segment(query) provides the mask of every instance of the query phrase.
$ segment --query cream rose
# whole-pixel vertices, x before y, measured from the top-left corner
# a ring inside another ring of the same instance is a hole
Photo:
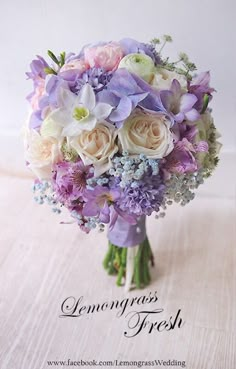
[[[142,153],[151,158],[162,158],[168,155],[173,149],[173,138],[172,134],[170,130],[170,123],[163,114],[146,112],[139,109],[136,109],[132,115],[125,121],[123,126],[120,130],[118,135],[122,150],[127,151],[131,154],[140,154]]]
[[[49,137],[42,137],[37,131],[33,130],[28,130],[26,138],[25,153],[25,160],[29,163],[29,167],[35,174],[39,179],[50,179],[52,176],[52,166],[53,164],[62,160],[62,155],[60,149],[60,144],[55,138]]]
[[[70,144],[76,151],[80,156],[85,165],[93,164],[95,169],[95,176],[99,176],[106,171],[111,167],[111,159],[118,150],[118,148],[115,142],[117,134],[114,126],[106,122],[98,123],[91,131],[84,130],[78,136],[70,140]]]
[[[134,54],[129,54],[127,55],[120,61],[119,68],[124,68],[128,70],[128,71],[137,75],[149,83],[153,77],[154,70],[155,68],[153,60],[147,55],[138,53],[132,53]]]
[[[172,82],[174,79],[178,80],[183,91],[187,91],[187,81],[186,77],[174,71],[170,71],[164,68],[157,68],[155,72],[154,77],[151,83],[153,87],[159,90],[166,90],[170,89]]]

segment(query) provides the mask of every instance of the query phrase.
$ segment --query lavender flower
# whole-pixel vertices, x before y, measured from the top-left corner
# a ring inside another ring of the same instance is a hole
[[[84,194],[85,200],[86,202],[83,208],[82,214],[85,216],[90,216],[97,217],[104,223],[109,223],[110,219],[110,205],[114,203],[119,198],[120,194],[119,189],[110,189],[106,187],[101,186],[97,186],[92,190],[86,190]]]
[[[196,76],[188,85],[188,91],[196,96],[197,100],[194,106],[195,109],[200,112],[202,111],[204,103],[204,96],[207,95],[209,99],[208,103],[212,98],[212,94],[215,90],[216,89],[210,87],[209,82],[210,84],[210,72],[203,72]]]
[[[160,175],[150,175],[150,172],[147,172],[142,179],[136,182],[135,188],[132,184],[127,186],[123,191],[122,195],[115,205],[122,211],[137,216],[147,215],[151,215],[153,211],[158,212],[163,199],[165,187],[163,183]]]
[[[175,79],[174,79],[171,86],[170,90],[164,90],[160,91],[160,95],[162,103],[166,110],[169,114],[173,122],[181,123],[186,119],[190,121],[196,121],[200,116],[196,109],[193,107],[197,100],[197,98],[195,95],[188,93],[183,93],[181,87],[180,83]]]
[[[45,68],[49,67],[48,63],[45,60],[45,59],[40,56],[37,56],[37,59],[35,59],[31,62],[30,67],[31,71],[30,72],[26,72],[27,77],[30,79],[31,79],[36,83],[41,79],[45,79],[46,75],[45,70]]]
[[[180,124],[176,124],[173,128],[175,134],[175,138],[176,142],[173,151],[165,158],[164,163],[164,170],[174,173],[192,173],[198,170],[198,163],[196,157],[196,153],[200,152],[204,152],[208,151],[208,145],[206,141],[195,142],[195,138],[198,132],[197,126],[190,126],[186,124],[182,123]]]

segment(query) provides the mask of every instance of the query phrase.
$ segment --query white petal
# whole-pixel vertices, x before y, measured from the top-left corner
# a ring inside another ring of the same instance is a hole
[[[49,119],[55,121],[55,122],[63,127],[70,123],[72,119],[70,113],[64,108],[60,108],[55,110],[50,113],[47,119]]]
[[[62,135],[64,136],[68,136],[70,137],[79,135],[83,130],[91,131],[95,126],[97,121],[95,117],[92,115],[89,116],[89,117],[79,121],[74,120],[73,122],[63,128]]]
[[[58,102],[59,106],[61,106],[67,109],[67,110],[71,110],[77,97],[78,96],[74,94],[69,90],[62,88],[60,88],[58,92],[57,99],[58,97]]]
[[[86,130],[90,131],[96,126],[97,120],[95,116],[91,114],[90,113],[89,117],[88,117],[84,119],[80,122],[78,124],[80,125],[81,129],[82,130]]]
[[[102,120],[107,118],[110,114],[113,108],[112,106],[106,103],[98,103],[95,107],[93,111],[94,116],[95,115],[98,120]]]
[[[79,94],[76,103],[78,102],[86,107],[90,111],[94,109],[96,103],[95,94],[92,87],[91,87],[88,83],[84,85]]]
[[[62,132],[62,136],[66,136],[71,137],[79,135],[81,132],[81,128],[79,124],[77,123],[79,122],[72,122],[72,123],[64,127]]]

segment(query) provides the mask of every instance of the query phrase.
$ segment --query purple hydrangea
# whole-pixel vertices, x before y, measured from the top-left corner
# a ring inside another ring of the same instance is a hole
[[[113,72],[107,72],[105,71],[101,68],[95,68],[95,67],[89,69],[82,74],[76,81],[74,87],[71,88],[72,91],[78,93],[84,85],[84,84],[89,83],[93,88],[95,92],[98,92],[103,90],[110,81],[113,75]]]
[[[105,89],[98,93],[97,97],[99,102],[105,102],[109,104],[115,108],[110,115],[109,118],[111,122],[115,123],[117,127],[121,127],[125,119],[130,115],[132,111],[148,94],[148,92],[144,91],[139,87],[137,83],[131,74],[127,70],[123,69],[118,69],[113,75],[110,81],[107,85]]]

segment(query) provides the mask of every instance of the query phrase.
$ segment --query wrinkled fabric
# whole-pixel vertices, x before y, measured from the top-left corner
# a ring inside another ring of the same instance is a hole
[[[108,233],[108,238],[110,242],[117,246],[122,247],[131,247],[136,246],[144,241],[146,237],[146,216],[141,216],[135,225],[131,224],[126,221],[120,216],[119,215],[113,227]]]

